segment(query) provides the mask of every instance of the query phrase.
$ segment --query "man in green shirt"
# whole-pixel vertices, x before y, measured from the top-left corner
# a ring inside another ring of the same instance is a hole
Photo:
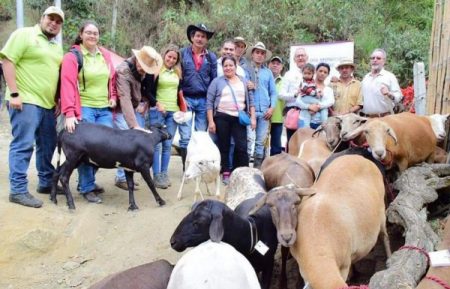
[[[270,131],[271,137],[271,141],[270,156],[278,154],[282,153],[282,147],[281,138],[283,127],[283,117],[282,113],[285,105],[284,100],[278,98],[271,119],[271,127]],[[275,79],[276,89],[278,93],[280,92],[283,78],[282,79],[281,73],[283,69],[283,65],[282,58],[278,56],[273,56],[269,62],[268,67],[272,71],[274,79]]]
[[[32,27],[20,28],[13,32],[0,53],[0,58],[3,63],[4,76],[7,84],[6,97],[12,131],[13,138],[10,144],[9,157],[10,202],[16,203],[26,206],[39,208],[44,203],[29,193],[28,188],[27,172],[35,143],[36,147],[36,165],[38,172],[39,183],[37,193],[50,193],[54,168],[51,161],[56,144],[56,120],[54,111],[55,103],[55,96],[59,75],[59,68],[63,55],[62,46],[56,42],[55,36],[60,32],[64,19],[64,11],[54,6],[47,8],[40,19],[40,23]]]

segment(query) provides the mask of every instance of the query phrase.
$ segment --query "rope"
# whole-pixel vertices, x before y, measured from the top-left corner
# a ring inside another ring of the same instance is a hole
[[[389,161],[381,160],[380,162],[386,167],[392,167],[392,164],[394,160],[392,152],[390,150],[386,149],[386,155],[391,157],[389,159]]]
[[[413,250],[417,251],[421,253],[425,256],[427,261],[427,265],[431,264],[430,263],[430,258],[428,252],[422,248],[417,247],[412,245],[405,245],[401,247],[398,250],[406,249]]]
[[[361,285],[357,286],[349,286],[338,288],[341,289],[370,289],[368,285]]]
[[[444,281],[438,277],[433,275],[429,275],[431,276],[425,276],[424,279],[430,280],[442,286],[442,287],[446,289],[450,289],[450,285],[448,284]]]
[[[250,228],[250,234],[251,238],[250,251],[249,249],[250,254],[254,252],[255,250],[255,246],[258,241],[258,234],[257,230],[256,225],[254,222],[253,218],[249,217],[248,220]],[[255,234],[253,234],[253,227],[255,230]]]

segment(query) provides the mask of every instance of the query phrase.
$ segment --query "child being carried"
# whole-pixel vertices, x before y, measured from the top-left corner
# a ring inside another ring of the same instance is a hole
[[[300,122],[303,124],[299,127],[310,127],[311,119],[320,117],[320,123],[324,122],[328,117],[328,108],[322,108],[321,105],[322,91],[318,89],[314,80],[315,68],[313,64],[308,63],[302,68],[303,80],[300,85],[297,102],[301,101],[309,107],[314,104],[319,110],[303,109],[300,110]]]

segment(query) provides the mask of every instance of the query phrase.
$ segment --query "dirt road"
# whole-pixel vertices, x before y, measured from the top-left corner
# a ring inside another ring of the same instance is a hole
[[[173,157],[170,166],[170,174],[173,185],[167,190],[159,190],[160,195],[167,201],[166,207],[158,207],[153,197],[140,176],[136,177],[141,189],[136,192],[136,201],[141,210],[134,212],[128,212],[128,193],[114,186],[115,170],[100,170],[97,175],[97,183],[105,187],[102,204],[89,204],[76,192],[77,172],[71,178],[71,187],[77,209],[69,213],[64,196],[58,196],[58,206],[49,201],[48,196],[35,193],[37,180],[34,157],[29,168],[29,191],[45,202],[41,209],[28,208],[10,203],[8,199],[9,190],[8,173],[8,152],[10,137],[10,129],[7,112],[3,109],[0,113],[0,161],[2,165],[0,171],[0,289],[44,289],[85,288],[109,274],[158,259],[165,258],[173,264],[181,255],[170,248],[169,239],[176,226],[189,209],[193,201],[193,183],[186,184],[184,192],[184,198],[180,201],[175,200],[181,178],[181,162],[179,157]]]

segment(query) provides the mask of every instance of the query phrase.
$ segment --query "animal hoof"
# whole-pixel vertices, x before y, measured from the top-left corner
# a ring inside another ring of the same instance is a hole
[[[75,206],[73,205],[68,205],[70,211],[71,209],[72,211],[75,210]]]
[[[134,211],[139,209],[137,205],[130,205],[130,208],[129,206],[128,211]]]
[[[159,206],[163,206],[167,203],[162,199],[160,199],[158,202]]]

